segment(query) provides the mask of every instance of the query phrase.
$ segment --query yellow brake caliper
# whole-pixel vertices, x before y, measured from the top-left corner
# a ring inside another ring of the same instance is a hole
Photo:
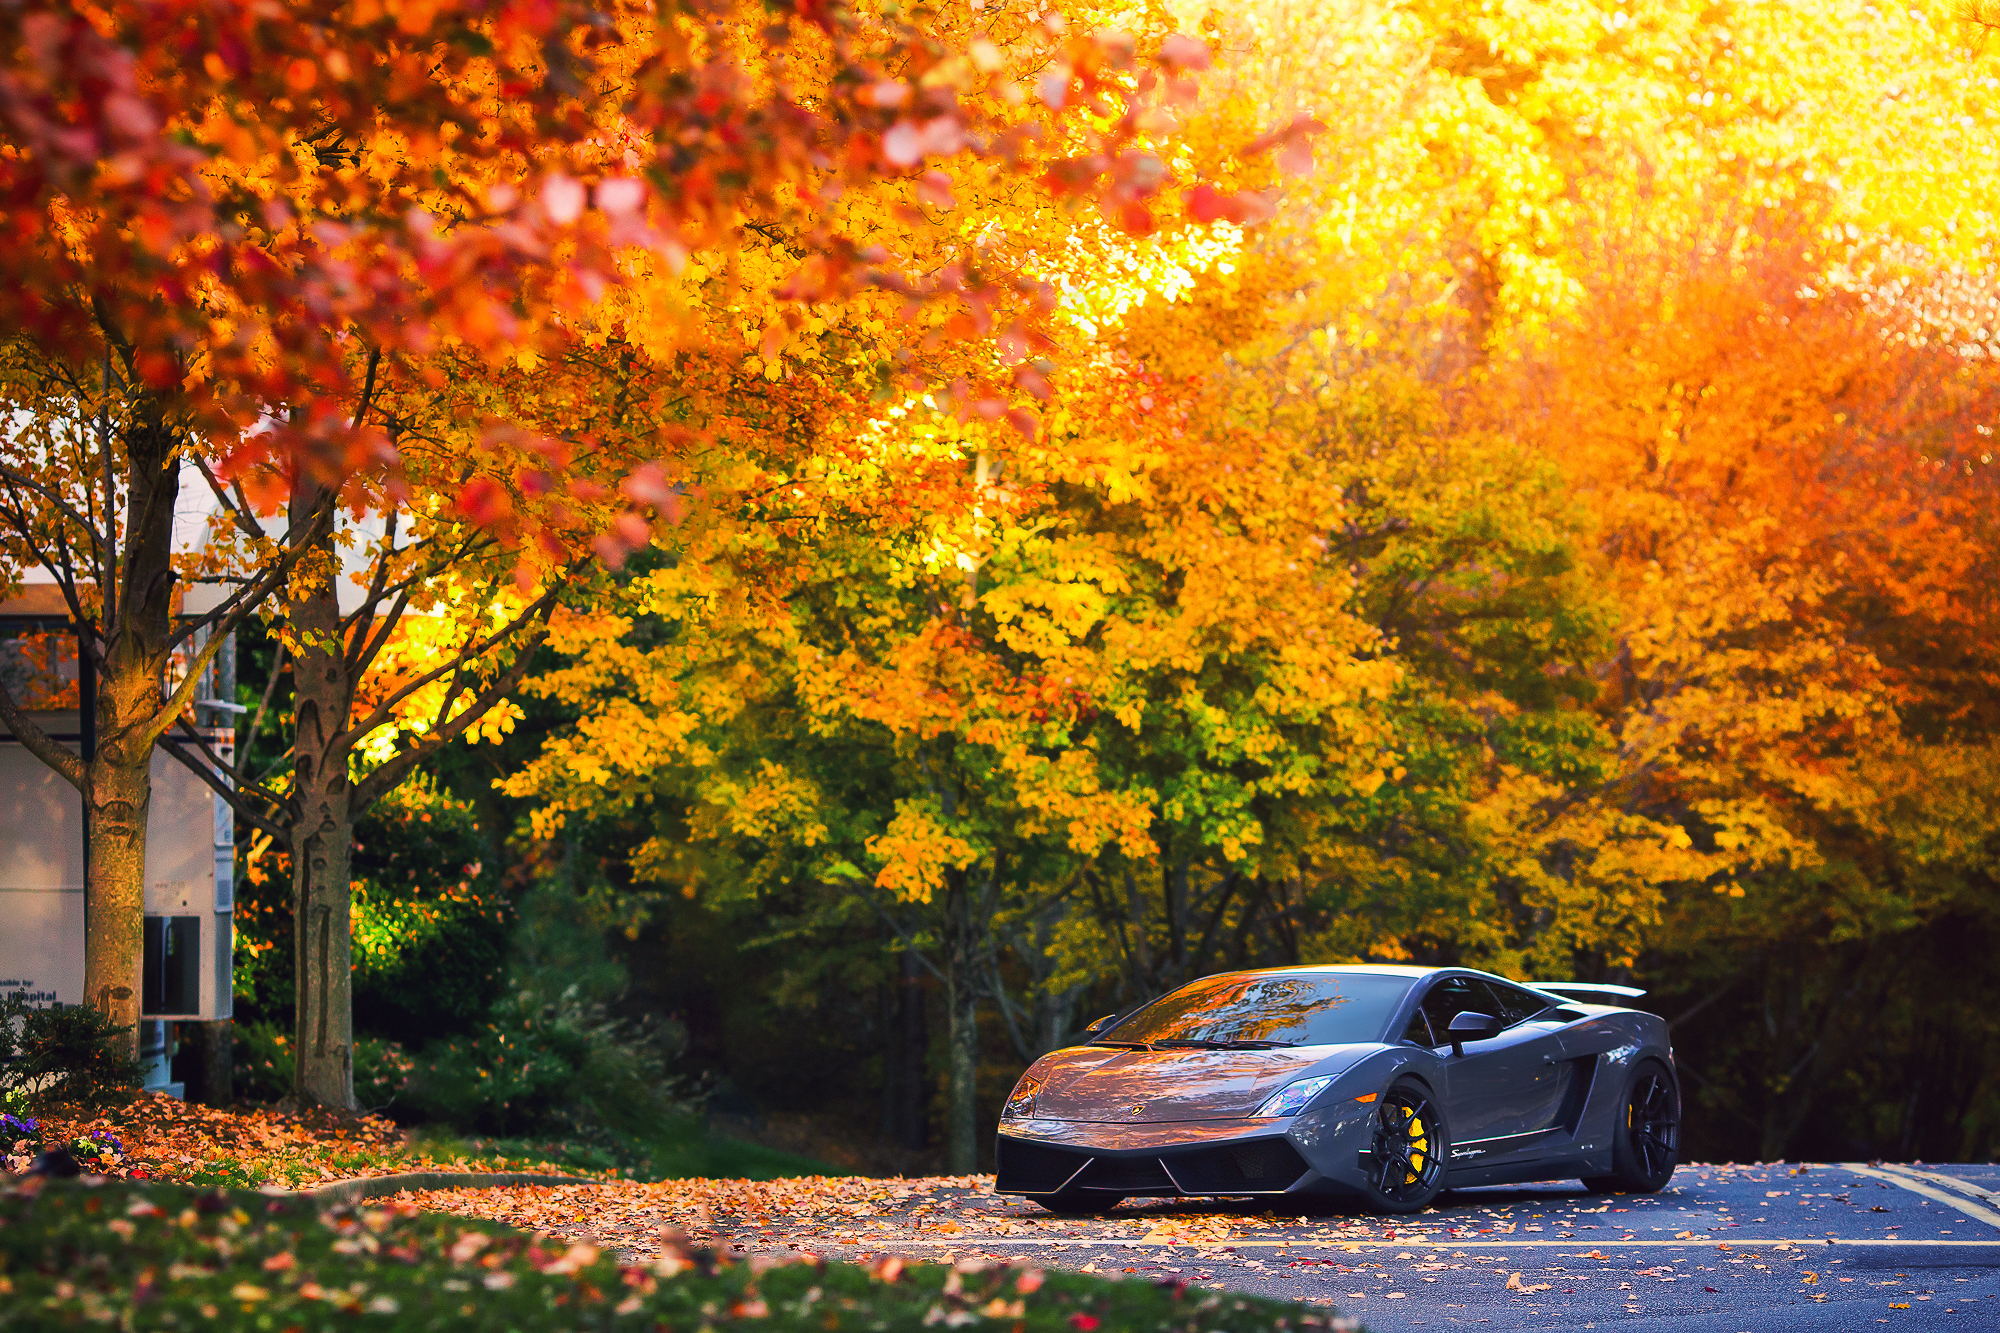
[[[1405,1112],[1408,1119],[1407,1137],[1411,1150],[1408,1160],[1411,1168],[1407,1175],[1406,1184],[1416,1183],[1419,1177],[1415,1168],[1420,1160],[1427,1155],[1427,1132],[1423,1123],[1417,1116],[1413,1108]]]

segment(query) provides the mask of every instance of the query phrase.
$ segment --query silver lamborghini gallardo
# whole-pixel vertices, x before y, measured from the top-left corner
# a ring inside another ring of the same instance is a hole
[[[1678,1160],[1681,1102],[1666,1025],[1659,1017],[1614,1003],[1643,993],[1625,988],[1571,983],[1522,984],[1468,969],[1343,965],[1226,973],[1197,980],[1118,1018],[1099,1020],[1082,1045],[1051,1052],[1029,1067],[1005,1103],[997,1146],[998,1188],[1063,1212],[1099,1211],[1138,1196],[1346,1196],[1383,1212],[1423,1209],[1443,1188],[1575,1177],[1592,1189],[1652,1192],[1664,1187]]]

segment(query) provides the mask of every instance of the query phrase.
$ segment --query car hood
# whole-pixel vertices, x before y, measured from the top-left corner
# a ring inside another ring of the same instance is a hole
[[[1372,1044],[1243,1051],[1186,1049],[1134,1050],[1100,1047],[1078,1047],[1052,1053],[1035,1073],[1042,1081],[1033,1110],[1034,1118],[1113,1123],[1142,1123],[1240,1118],[1252,1115],[1273,1093],[1298,1079],[1342,1072],[1378,1046]]]

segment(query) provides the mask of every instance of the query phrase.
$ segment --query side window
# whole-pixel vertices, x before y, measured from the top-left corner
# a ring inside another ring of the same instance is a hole
[[[1548,1007],[1545,1001],[1531,992],[1507,984],[1481,981],[1475,984],[1492,996],[1492,1013],[1501,1019],[1504,1025],[1510,1027],[1533,1017]]]
[[[1438,1045],[1421,1005],[1413,1015],[1402,1036],[1402,1040],[1428,1048]]]
[[[1453,976],[1435,984],[1423,1000],[1421,1007],[1422,1012],[1441,1041],[1453,1017],[1463,1011],[1490,1012],[1491,999],[1474,990],[1470,979]]]

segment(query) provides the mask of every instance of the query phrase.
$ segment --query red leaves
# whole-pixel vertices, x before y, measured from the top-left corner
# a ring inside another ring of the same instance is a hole
[[[1079,1333],[1091,1333],[1099,1327],[1100,1320],[1095,1316],[1080,1312],[1071,1314],[1066,1322]]]
[[[1206,45],[1195,39],[1179,34],[1174,34],[1166,38],[1161,44],[1158,59],[1161,66],[1171,71],[1203,71],[1210,67],[1210,54]]]
[[[1169,171],[1141,142],[1138,111],[1166,75],[1168,96],[1185,101],[1210,55],[1201,41],[1174,34],[1146,61],[1129,33],[1065,33],[1053,14],[1007,52],[983,40],[955,52],[938,32],[881,23],[820,0],[794,0],[789,12],[833,37],[833,77],[795,92],[746,76],[739,46],[783,48],[791,39],[762,6],[723,7],[712,39],[623,51],[586,72],[550,35],[592,31],[595,42],[656,41],[650,7],[631,0],[507,0],[477,7],[452,0],[359,0],[335,16],[293,0],[216,0],[194,7],[107,0],[88,22],[59,0],[20,0],[0,21],[15,50],[0,58],[0,140],[26,150],[0,162],[0,228],[16,259],[0,292],[0,321],[80,365],[102,355],[101,326],[114,326],[136,351],[138,374],[198,436],[235,440],[270,413],[317,401],[346,405],[304,433],[279,433],[246,452],[242,468],[387,473],[394,456],[353,428],[357,336],[400,373],[438,380],[438,349],[468,344],[499,365],[522,347],[546,354],[639,266],[680,273],[692,252],[730,249],[755,225],[808,237],[808,258],[782,289],[787,302],[843,301],[872,282],[920,302],[962,302],[949,339],[1010,329],[1005,365],[1044,343],[1053,300],[1035,283],[970,254],[950,283],[887,269],[831,229],[826,205],[838,192],[922,172],[909,188],[932,211],[967,207],[947,173],[924,165],[969,152],[1098,205],[1113,223],[1138,236],[1158,230]],[[452,498],[473,522],[528,521],[495,481]],[[1014,86],[1040,70],[1039,105],[966,94]],[[408,152],[356,161],[357,151],[398,134]],[[969,84],[925,77],[952,62],[971,69]],[[563,468],[551,463],[542,497],[563,494]],[[626,247],[649,248],[662,264],[620,262]],[[487,86],[509,105],[505,120],[482,109]],[[903,224],[920,230],[941,224],[912,209]],[[77,242],[53,244],[59,211]],[[1010,412],[1016,430],[1035,432],[1032,414]],[[672,522],[680,500],[649,501]]]
[[[1280,168],[1290,174],[1301,174],[1310,170],[1312,163],[1311,136],[1325,131],[1327,127],[1314,117],[1301,113],[1286,124],[1258,137],[1240,150],[1242,157],[1253,157],[1276,149]]]
[[[477,476],[466,484],[459,497],[458,508],[470,521],[481,526],[493,526],[512,514],[511,500],[506,491],[496,480]]]

